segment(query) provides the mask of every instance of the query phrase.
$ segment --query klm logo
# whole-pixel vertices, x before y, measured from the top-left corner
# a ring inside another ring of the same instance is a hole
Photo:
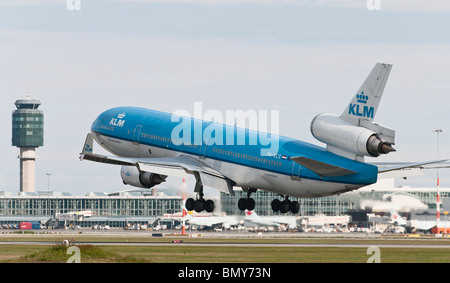
[[[125,113],[122,113],[117,115],[117,118],[111,118],[111,120],[109,124],[114,126],[123,127],[123,126],[125,122],[126,121],[122,119],[126,116]]]
[[[350,103],[349,107],[349,111],[348,114],[351,115],[368,118],[372,118],[373,120],[374,114],[374,107],[369,107],[365,105],[361,105],[363,104],[367,104],[369,98],[362,90],[361,94],[357,94],[357,100],[358,104],[356,104]]]
[[[88,144],[87,143],[84,149],[85,152],[91,152],[92,154],[93,150],[92,147]]]

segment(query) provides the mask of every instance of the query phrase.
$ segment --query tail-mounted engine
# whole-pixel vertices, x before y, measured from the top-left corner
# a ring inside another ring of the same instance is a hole
[[[367,120],[361,119],[359,126],[343,121],[340,117],[329,114],[320,114],[313,119],[311,123],[311,132],[316,139],[327,144],[327,150],[336,154],[357,160],[361,159],[365,156],[377,157],[381,154],[387,154],[396,150],[392,146],[395,142],[395,131]]]
[[[140,171],[134,166],[122,166],[121,171],[121,177],[124,184],[142,188],[150,188],[163,182],[165,182],[166,176],[153,173]]]

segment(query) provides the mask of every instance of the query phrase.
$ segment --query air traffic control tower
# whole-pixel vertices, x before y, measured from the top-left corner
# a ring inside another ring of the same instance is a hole
[[[35,192],[35,162],[36,158],[35,149],[40,146],[43,146],[44,116],[43,111],[37,109],[42,103],[38,100],[34,99],[28,94],[25,99],[20,99],[15,102],[17,109],[12,112],[12,145],[20,148],[20,153],[19,157],[20,161],[20,192]]]

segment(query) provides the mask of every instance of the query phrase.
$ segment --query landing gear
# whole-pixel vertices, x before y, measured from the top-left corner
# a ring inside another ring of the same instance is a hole
[[[247,210],[251,211],[254,210],[255,206],[255,201],[254,199],[250,197],[251,193],[256,192],[256,189],[249,189],[251,188],[245,190],[247,190],[247,197],[245,198],[240,198],[238,202],[238,208],[242,211]]]
[[[255,202],[253,198],[240,198],[238,202],[238,208],[242,211],[246,210],[250,210],[250,211],[254,209],[255,207]]]
[[[204,211],[204,210],[209,213],[214,211],[215,206],[213,201],[211,200],[206,200],[202,197],[204,196],[203,191],[203,184],[202,184],[200,176],[198,172],[194,172],[194,175],[196,179],[196,182],[194,190],[197,194],[197,197],[195,201],[193,198],[188,198],[186,201],[185,206],[188,211],[192,211],[193,210],[199,213],[200,212]]]
[[[185,206],[188,211],[192,211],[193,210],[199,213],[203,211],[204,210],[209,213],[214,211],[215,205],[213,201],[211,200],[205,200],[203,197],[203,193],[199,193],[197,199],[195,200],[192,198],[188,198],[186,201]]]
[[[274,199],[271,204],[273,211],[278,212],[284,213],[291,212],[295,214],[299,212],[300,208],[300,203],[299,205],[298,201],[291,201],[287,198],[289,197],[285,197],[285,200],[281,201],[278,199]]]

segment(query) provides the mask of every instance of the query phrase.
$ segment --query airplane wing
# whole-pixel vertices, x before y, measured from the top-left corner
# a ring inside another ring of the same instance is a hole
[[[195,192],[199,190],[202,185],[205,185],[233,195],[233,181],[229,179],[224,175],[208,166],[199,160],[186,155],[182,155],[174,157],[148,158],[138,158],[126,157],[108,156],[96,154],[93,153],[93,146],[94,134],[88,133],[82,152],[80,155],[80,160],[87,160],[104,163],[126,166],[135,166],[141,171],[149,172],[162,175],[178,177],[187,177],[188,174],[194,175],[196,179]]]
[[[300,156],[296,157],[290,157],[293,161],[311,170],[317,174],[321,176],[329,177],[332,176],[344,176],[354,174],[357,172],[347,169],[315,160]],[[418,168],[422,169],[426,165],[441,163],[449,160],[445,159],[439,160],[420,162],[402,163],[369,163],[378,167],[378,174],[380,174],[407,169],[414,168]],[[432,168],[446,168],[450,167],[448,164],[446,166],[436,167]],[[404,175],[402,172],[399,177]]]

